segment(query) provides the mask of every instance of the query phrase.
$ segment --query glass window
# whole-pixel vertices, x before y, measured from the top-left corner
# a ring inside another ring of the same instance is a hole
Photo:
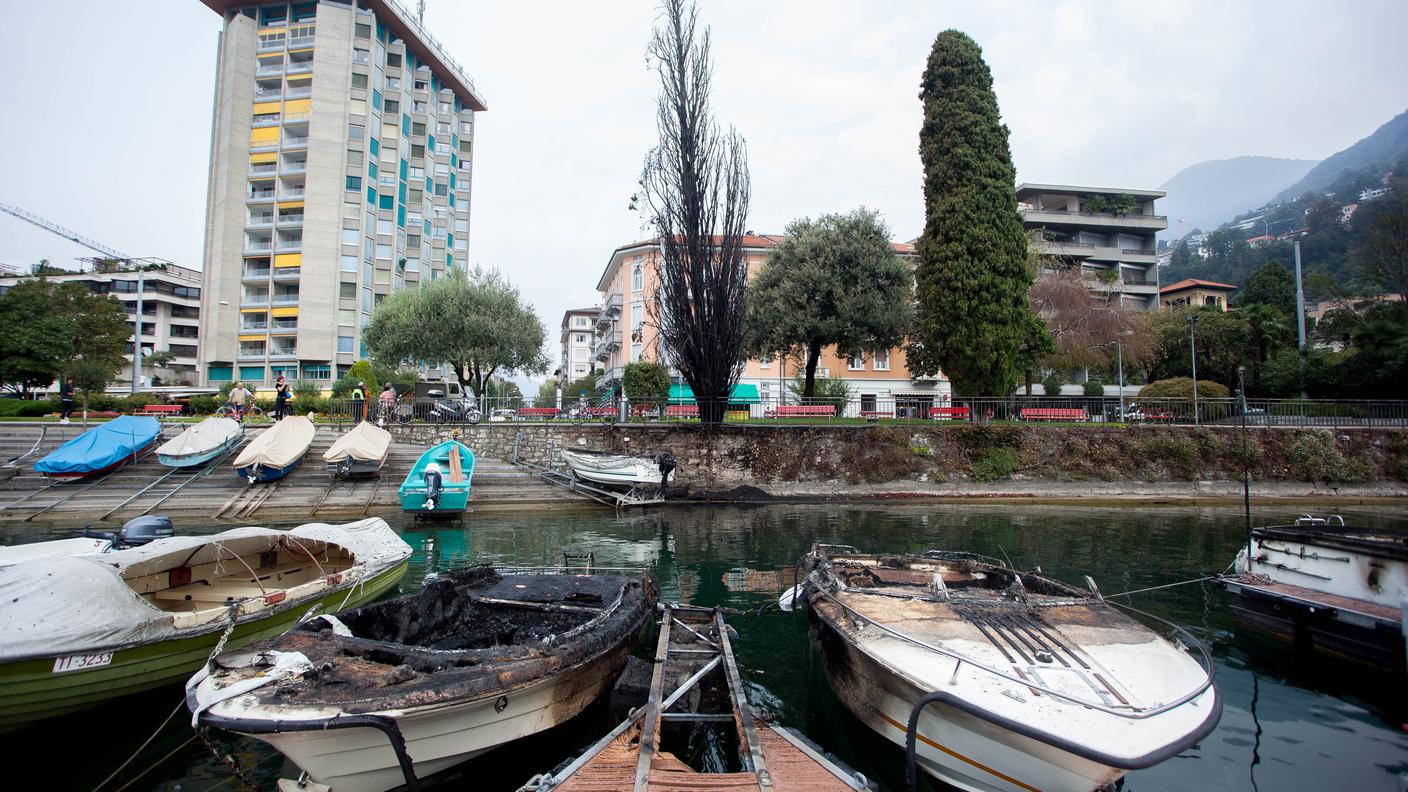
[[[874,370],[881,371],[888,371],[890,367],[889,359],[890,353],[888,349],[878,349],[872,351],[872,360]]]
[[[864,353],[861,353],[848,358],[848,370],[864,370],[865,366],[864,361]]]
[[[340,309],[338,312],[338,323],[342,325],[351,326],[356,324],[356,309]],[[354,286],[354,293],[351,298],[355,300],[355,284],[348,284]]]
[[[365,89],[368,85],[368,77],[366,74],[356,73],[351,74],[351,87],[355,89]]]
[[[633,269],[632,280],[632,290],[638,292],[643,290],[643,268],[641,264],[636,264]]]
[[[389,244],[377,244],[375,247],[375,258],[379,260],[389,260],[392,255],[392,246]]]
[[[360,230],[355,228],[344,228],[341,232],[341,242],[344,244],[355,245],[359,240],[360,234]],[[355,272],[355,266],[351,268]],[[355,260],[356,257],[350,257]]]
[[[386,219],[377,219],[376,229],[378,234],[389,235],[393,234],[393,221]]]
[[[337,352],[340,354],[352,354],[354,350],[354,337],[350,336],[343,336],[339,335],[337,338]]]
[[[383,110],[384,114],[389,115],[394,114],[399,112],[399,101],[387,99],[383,103]],[[395,126],[391,125],[390,129],[394,130]]]
[[[358,150],[351,150],[347,151],[346,164],[355,167],[360,167],[363,162],[363,153]]]
[[[355,26],[355,36],[358,38],[370,38],[370,24],[362,23],[357,23]],[[365,53],[365,50],[357,50]]]
[[[340,283],[339,297],[342,299],[348,299],[355,300],[357,295],[356,293],[357,287],[355,283],[345,283]]]
[[[365,64],[369,63],[369,51],[364,49],[354,49],[353,58],[353,62],[357,64]]]
[[[349,124],[348,135],[350,141],[362,141],[365,137],[365,127],[361,124]]]
[[[386,56],[386,67],[399,68],[402,63],[402,56],[398,53],[388,53]],[[392,87],[389,84],[393,79],[389,77],[388,82],[388,87]]]

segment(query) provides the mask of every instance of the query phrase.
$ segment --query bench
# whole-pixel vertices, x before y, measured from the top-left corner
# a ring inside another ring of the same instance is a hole
[[[175,404],[147,404],[142,407],[142,413],[147,414],[159,414],[178,415],[182,413],[184,409],[183,405]]]
[[[780,405],[775,408],[765,412],[765,418],[806,417],[834,417],[836,412],[835,405]]]
[[[1081,422],[1088,421],[1088,416],[1084,408],[1021,408],[1020,413],[1020,419],[1026,421],[1070,421]]]
[[[525,420],[535,418],[546,419],[550,420],[555,418],[559,412],[556,408],[546,407],[528,407],[526,408],[518,408],[515,413],[515,417],[520,420]]]
[[[666,409],[666,416],[672,418],[699,418],[699,409],[697,405],[668,405]]]
[[[952,407],[933,407],[929,408],[929,418],[937,420],[941,419],[948,420],[968,420],[971,415],[969,406],[954,406]]]

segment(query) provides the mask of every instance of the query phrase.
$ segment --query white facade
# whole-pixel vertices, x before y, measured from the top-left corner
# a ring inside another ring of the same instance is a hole
[[[560,338],[559,381],[563,385],[592,373],[597,368],[593,355],[593,348],[596,342],[595,319],[600,310],[599,306],[590,308],[576,309],[565,311],[561,325]]]

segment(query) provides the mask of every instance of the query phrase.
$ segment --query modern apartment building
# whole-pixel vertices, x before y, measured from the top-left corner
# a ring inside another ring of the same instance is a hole
[[[570,309],[564,313],[561,325],[560,341],[561,353],[558,371],[559,382],[563,385],[587,375],[595,369],[594,348],[596,338],[594,326],[600,310],[599,306],[590,308]]]
[[[118,262],[86,259],[83,268],[71,274],[47,275],[47,280],[54,283],[75,282],[84,284],[93,292],[112,296],[121,302],[135,334],[139,331],[136,318],[140,312],[140,341],[144,357],[161,350],[173,354],[173,362],[159,370],[147,369],[140,376],[157,379],[150,384],[195,386],[198,380],[197,357],[200,330],[202,286],[200,272],[163,261],[149,259]],[[127,358],[129,362],[114,378],[113,386],[130,387],[132,370],[130,363],[133,346],[129,341]],[[0,294],[4,294],[11,286],[33,277],[26,275],[0,275]]]
[[[656,322],[649,316],[649,299],[658,287],[659,244],[653,239],[616,248],[597,284],[602,300],[595,324],[597,335],[593,354],[604,370],[599,384],[613,385],[620,382],[626,363],[646,359],[669,362],[668,350],[662,348]],[[951,398],[951,384],[942,377],[912,377],[907,369],[903,349],[869,350],[853,359],[841,358],[833,347],[822,351],[817,371],[818,376],[847,379],[861,410],[888,409],[892,402],[898,411],[917,414],[925,407],[943,403]],[[746,361],[739,383],[756,389],[763,403],[777,403],[781,398],[794,399],[787,385],[804,372],[797,361],[750,359]],[[750,278],[765,264],[768,254],[785,237],[750,234],[744,238],[744,252]],[[894,243],[895,252],[917,267],[917,255],[912,244]]]
[[[393,291],[440,278],[451,269],[467,267],[475,112],[487,107],[467,75],[411,13],[393,0],[321,0],[263,3],[235,0],[201,0],[223,18],[216,80],[204,256],[205,311],[202,319],[201,378],[214,386],[235,379],[258,386],[282,374],[291,379],[332,380],[366,354],[361,334],[375,306]]]
[[[1168,227],[1167,217],[1155,214],[1154,201],[1167,195],[1160,191],[1024,183],[1017,186],[1016,196],[1026,230],[1040,230],[1045,254],[1068,260],[1089,283],[1092,292],[1119,300],[1123,305],[1149,310],[1159,308],[1158,268],[1156,261],[1156,233]],[[1102,206],[1132,198],[1132,211],[1114,213]]]

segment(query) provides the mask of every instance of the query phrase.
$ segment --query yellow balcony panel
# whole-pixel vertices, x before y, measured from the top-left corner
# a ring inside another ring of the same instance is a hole
[[[298,200],[296,201],[282,201],[277,203],[277,207],[280,209],[293,209],[297,208],[299,209],[304,208],[304,200]]]
[[[272,316],[277,317],[293,317],[298,316],[299,311],[298,307],[294,306],[292,307],[278,307],[272,308]]]
[[[286,26],[281,24],[277,26],[260,28],[258,30],[259,35],[282,33],[286,31]]]
[[[274,258],[274,267],[278,268],[287,267],[299,267],[301,264],[301,253],[290,253],[288,254],[277,254]]]
[[[307,113],[311,111],[311,99],[302,99],[290,100],[284,103],[283,111],[285,114],[302,113]]]
[[[264,164],[277,162],[278,156],[277,152],[260,152],[250,154],[250,164]]]
[[[280,102],[276,100],[272,101],[258,102],[253,104],[252,113],[256,115],[274,113],[280,112]]]
[[[272,145],[277,143],[279,139],[279,127],[260,127],[251,129],[251,145]]]
[[[258,334],[243,334],[238,337],[239,341],[261,341],[266,339],[266,335],[262,333]]]
[[[265,314],[268,309],[264,308],[243,308],[239,310],[243,314]]]
[[[275,174],[249,174],[249,181],[271,181],[276,178]]]
[[[310,45],[306,46],[291,48],[287,52],[292,53],[310,52],[314,50],[314,46]]]

